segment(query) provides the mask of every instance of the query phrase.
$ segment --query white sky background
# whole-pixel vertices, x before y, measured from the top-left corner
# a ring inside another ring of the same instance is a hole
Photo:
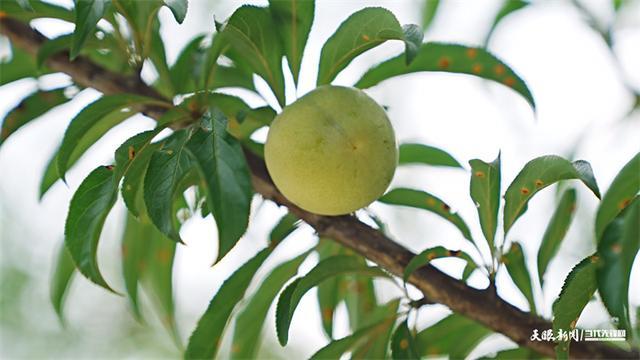
[[[626,90],[607,47],[565,0],[538,3],[507,18],[496,31],[489,48],[526,80],[539,106],[536,117],[521,97],[505,87],[468,76],[427,73],[410,75],[384,82],[366,92],[387,107],[400,142],[421,142],[445,149],[466,166],[468,159],[479,158],[489,162],[502,150],[503,191],[527,161],[544,154],[570,155],[575,148],[575,158],[590,161],[601,189],[606,190],[618,170],[640,149],[640,113],[625,118],[634,100]],[[153,121],[140,117],[114,129],[89,152],[68,175],[69,187],[59,183],[38,203],[37,196],[41,174],[71,118],[98,94],[87,89],[71,103],[62,106],[17,132],[0,150],[0,226],[3,264],[19,259],[19,266],[29,272],[38,285],[23,301],[25,309],[33,314],[30,332],[52,337],[61,331],[48,302],[48,283],[54,250],[61,241],[68,202],[78,184],[95,166],[111,162],[114,149],[133,133],[152,127]],[[174,276],[178,319],[182,336],[187,337],[218,287],[234,269],[266,244],[267,233],[284,210],[256,200],[249,231],[233,252],[214,268],[209,267],[215,255],[215,229],[212,218],[190,220],[181,231],[188,246],[179,248]],[[70,331],[76,337],[68,347],[58,345],[47,354],[86,356],[108,348],[109,329],[103,325],[128,321],[127,302],[77,276],[66,305]],[[420,23],[420,1],[346,1],[320,0],[317,5],[315,21],[303,62],[299,96],[313,88],[321,45],[350,13],[371,4],[389,8],[402,23]],[[558,255],[547,271],[544,295],[537,293],[537,302],[544,316],[550,316],[550,307],[571,267],[595,249],[591,233],[597,199],[577,182],[578,194],[578,213]],[[370,208],[386,220],[395,239],[415,251],[436,245],[471,250],[454,227],[433,215],[422,211],[375,204]],[[469,173],[461,170],[415,167],[399,169],[393,184],[427,190],[449,203],[468,223],[477,239],[483,239],[468,189]],[[449,0],[444,2],[426,39],[480,45],[500,2]],[[181,48],[197,34],[212,32],[214,8],[217,21],[225,20],[241,2],[192,0],[184,25],[177,25],[167,9],[160,10],[169,62],[174,61]],[[554,205],[555,187],[538,194],[508,236],[523,243],[531,271],[535,275],[535,255]],[[617,26],[616,47],[627,81],[640,90],[640,2],[635,0]],[[314,293],[306,296],[295,315],[290,335],[290,354],[308,356],[324,344]],[[108,218],[99,252],[102,268],[108,282],[124,292],[120,273],[119,238],[124,209],[120,203]],[[403,44],[390,42],[356,59],[334,82],[341,85],[351,85],[369,66],[401,51]],[[0,352],[17,356],[40,343],[24,339],[19,332],[0,323]],[[38,85],[35,81],[25,80],[0,88],[0,114],[4,114]],[[276,253],[276,260],[286,259],[315,244],[312,231],[305,227],[284,243]],[[591,303],[583,314],[580,325],[593,328],[609,327],[602,305]],[[527,303],[504,273],[497,279],[500,295],[526,311]],[[42,20],[35,22],[48,37],[72,31],[74,25]],[[595,0],[588,3],[605,25],[613,19],[608,0]],[[419,321],[423,328],[445,315],[444,306],[422,309]],[[640,305],[638,258],[632,278],[631,304]],[[379,300],[387,300],[398,295],[392,286],[380,286]],[[50,75],[40,86],[53,87],[66,77]],[[130,356],[145,355],[144,350],[131,347],[119,352]],[[346,321],[342,311],[337,334],[346,336]],[[457,276],[462,269],[454,263],[442,269]],[[271,313],[266,328],[273,340],[274,320]],[[487,283],[476,274],[471,282],[480,287]],[[499,345],[491,340],[483,348],[486,352]],[[167,336],[160,335],[165,348],[172,348]],[[307,261],[301,274],[314,264]],[[501,346],[508,346],[508,342],[499,340]]]

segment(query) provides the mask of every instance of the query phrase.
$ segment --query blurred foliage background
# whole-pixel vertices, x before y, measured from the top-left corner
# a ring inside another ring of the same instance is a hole
[[[590,161],[601,188],[605,189],[622,165],[638,151],[640,134],[639,88],[640,84],[640,0],[544,0],[531,2],[490,0],[441,0],[347,1],[319,0],[311,37],[303,62],[300,95],[312,88],[315,80],[304,76],[306,69],[316,68],[321,44],[352,11],[375,4],[392,10],[403,23],[422,23],[427,32],[425,40],[447,41],[486,46],[527,80],[539,107],[534,115],[526,103],[507,89],[469,77],[446,74],[416,74],[389,81],[373,88],[369,93],[380,103],[387,106],[399,140],[421,142],[446,149],[463,164],[476,157],[491,161],[502,150],[503,184],[508,183],[528,159],[550,153]],[[54,255],[62,238],[64,219],[72,191],[97,162],[107,162],[116,147],[133,131],[142,129],[151,122],[142,116],[109,132],[69,174],[68,186],[59,183],[42,201],[38,200],[38,183],[45,165],[73,114],[99,95],[93,90],[82,90],[77,99],[49,113],[16,134],[0,151],[0,349],[3,358],[79,358],[88,357],[177,358],[180,353],[157,319],[149,312],[146,325],[135,323],[125,298],[111,295],[77,275],[66,303],[66,325],[59,322],[49,302],[49,282]],[[212,218],[188,220],[181,232],[188,246],[179,248],[174,273],[178,325],[183,339],[189,334],[216,289],[231,272],[266,242],[267,233],[283,210],[255,198],[250,230],[232,253],[214,268],[209,267],[214,254]],[[440,244],[455,248],[468,246],[449,225],[414,209],[392,209],[376,203],[370,209],[386,221],[393,238],[415,251]],[[535,294],[546,316],[570,267],[595,248],[591,229],[596,201],[583,189],[578,190],[578,215],[545,282],[546,296]],[[192,0],[185,23],[177,25],[166,8],[160,11],[162,34],[170,63],[194,35],[212,33],[215,19],[222,22],[243,2]],[[468,197],[468,173],[459,169],[409,168],[399,170],[393,184],[427,189],[453,205],[464,218],[474,219],[475,208]],[[275,340],[272,318],[267,324],[267,337],[261,358],[296,358],[312,354],[327,341],[322,335],[314,296],[307,296],[294,320],[290,346],[283,350]],[[549,189],[532,202],[528,214],[513,230],[510,238],[520,240],[532,255],[537,248],[557,196]],[[109,281],[121,287],[118,238],[122,230],[124,210],[120,204],[107,220],[100,252],[101,264]],[[60,74],[36,80],[22,80],[0,89],[0,114],[4,114],[35,87],[50,88],[69,80]],[[364,54],[336,79],[336,84],[350,84],[372,65],[391,54],[400,53],[402,45],[389,43]],[[310,246],[317,240],[309,228],[302,228],[279,249],[281,259]],[[608,317],[601,304],[589,304],[578,325],[608,329]],[[498,290],[505,299],[526,309],[526,302],[507,276],[498,277]],[[53,20],[35,20],[32,24],[49,37],[73,31],[73,25]],[[510,345],[504,336],[494,335],[485,340],[471,357],[482,355]],[[421,312],[419,324],[432,324],[448,313],[444,307],[437,305]],[[631,280],[631,305],[640,306],[638,258]],[[346,311],[340,308],[336,336],[347,335]],[[396,290],[382,286],[378,296],[384,302]],[[7,39],[0,39],[0,55],[7,53]],[[461,270],[439,262],[444,271],[456,273]],[[480,277],[474,281],[477,287],[487,286]],[[143,70],[143,76],[151,80],[155,74]],[[480,235],[479,224],[473,224],[474,235]]]

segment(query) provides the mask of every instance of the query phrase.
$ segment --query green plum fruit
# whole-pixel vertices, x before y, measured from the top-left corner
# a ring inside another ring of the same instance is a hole
[[[264,150],[267,168],[275,184],[285,197],[302,209],[321,215],[339,215],[351,213],[370,204],[383,194],[392,180],[398,162],[398,151],[393,128],[383,108],[362,91],[354,88],[335,86],[323,86],[317,88],[286,107],[271,124]]]

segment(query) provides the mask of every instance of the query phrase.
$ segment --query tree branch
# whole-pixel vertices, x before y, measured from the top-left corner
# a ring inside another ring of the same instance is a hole
[[[553,342],[531,341],[530,337],[534,329],[542,330],[551,329],[553,325],[546,320],[522,311],[498,297],[493,291],[471,288],[463,282],[449,276],[432,266],[428,265],[415,271],[408,281],[418,288],[428,300],[446,305],[454,312],[464,315],[493,330],[503,334],[522,346],[527,347],[547,356],[555,357]],[[402,276],[405,267],[415,254],[352,216],[341,216],[333,217],[316,215],[302,210],[287,200],[276,188],[268,174],[264,161],[249,151],[245,152],[251,170],[254,189],[264,197],[284,206],[315,229],[319,234],[329,237],[360,254],[396,275]],[[76,83],[87,87],[91,87],[105,94],[126,93],[139,94],[166,100],[153,89],[136,77],[130,77],[108,71],[85,58],[79,57],[73,62],[69,60],[68,53],[60,53],[49,58],[45,63],[50,69],[70,75]],[[0,33],[9,37],[13,44],[34,55],[47,38],[26,24],[16,20],[5,17],[0,19]],[[571,356],[578,358],[628,358],[639,359],[638,350],[628,351],[601,343],[587,342],[577,342],[571,344]],[[144,113],[157,120],[165,110],[156,108],[146,108]]]

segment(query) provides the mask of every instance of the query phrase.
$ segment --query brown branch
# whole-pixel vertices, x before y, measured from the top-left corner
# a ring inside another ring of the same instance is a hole
[[[555,357],[554,344],[550,342],[529,341],[534,329],[542,330],[551,329],[553,325],[546,320],[522,311],[498,297],[495,292],[488,289],[482,290],[475,289],[429,265],[415,271],[408,281],[420,290],[429,301],[440,303],[449,307],[454,312],[464,315],[493,330],[503,334],[522,346],[527,347],[547,356]],[[321,216],[304,211],[287,200],[276,188],[269,176],[263,160],[249,152],[245,152],[251,170],[254,189],[264,197],[284,206],[311,226],[320,234],[331,238],[345,246],[350,248],[394,274],[402,276],[405,267],[415,254],[352,216],[341,216],[335,217]],[[110,72],[84,58],[80,57],[71,62],[66,54],[62,53],[48,59],[45,65],[53,70],[68,74],[79,84],[93,88],[106,94],[123,93],[140,94],[162,99],[158,93],[136,77],[129,77]],[[15,45],[35,55],[46,38],[24,23],[4,17],[0,21],[0,32],[8,36]],[[627,351],[601,343],[587,342],[579,342],[571,344],[571,356],[578,358],[625,358],[638,359],[640,356],[637,350]],[[157,119],[163,114],[163,109],[149,108],[145,112],[148,116]]]

